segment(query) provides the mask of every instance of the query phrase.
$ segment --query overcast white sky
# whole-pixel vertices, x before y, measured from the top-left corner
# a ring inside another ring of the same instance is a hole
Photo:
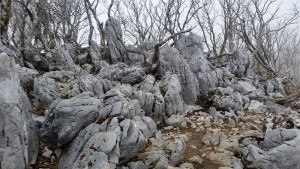
[[[293,4],[295,4],[297,5],[299,10],[300,10],[300,0],[278,0],[277,2],[280,8],[278,15],[279,16],[281,16],[289,14],[292,12]],[[102,11],[100,12],[102,13],[99,17],[99,18],[101,22],[105,22],[107,19],[107,8],[106,8],[102,6],[101,5],[101,9],[98,9],[98,12]],[[274,4],[270,7],[274,7],[269,9],[271,13],[273,8],[274,11],[277,8],[277,4]],[[107,7],[110,2],[110,0],[103,0],[102,2],[106,3]],[[148,1],[150,1],[157,2],[161,0],[145,0]],[[294,25],[295,27],[300,26],[300,23],[296,25]],[[98,41],[99,39],[97,38],[94,40]],[[189,0],[187,0],[188,3]],[[266,0],[262,0],[264,1]]]

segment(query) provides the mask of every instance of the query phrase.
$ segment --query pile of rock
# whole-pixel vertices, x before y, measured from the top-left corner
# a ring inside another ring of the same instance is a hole
[[[179,165],[186,147],[185,138],[177,137],[166,139],[157,128],[157,124],[165,124],[169,127],[187,127],[189,123],[196,131],[208,131],[202,141],[206,145],[218,147],[218,151],[207,155],[207,159],[223,158],[218,162],[227,167],[238,168],[249,166],[260,168],[300,168],[299,157],[300,146],[296,144],[300,136],[298,129],[282,129],[299,127],[300,121],[297,113],[289,109],[270,102],[271,99],[286,96],[281,79],[269,80],[258,76],[253,73],[253,61],[250,55],[238,52],[215,61],[209,61],[204,53],[200,36],[192,33],[179,39],[174,48],[165,44],[160,50],[158,75],[148,74],[143,64],[145,55],[128,52],[122,41],[122,33],[118,20],[110,19],[106,24],[107,39],[108,47],[101,47],[93,42],[90,47],[79,52],[72,45],[66,44],[57,49],[44,54],[28,50],[22,52],[0,45],[0,85],[2,90],[0,102],[1,106],[0,168],[27,168],[31,165],[35,164],[38,152],[38,138],[45,143],[52,147],[53,152],[47,148],[43,155],[50,158],[55,155],[59,159],[58,168],[78,168],[129,169],[152,168],[161,169]],[[256,127],[257,133],[246,127],[248,115],[265,118],[265,122],[260,119],[260,124],[265,123],[264,129]],[[222,128],[241,128],[242,134],[236,129],[230,137],[220,130],[215,130],[211,126],[218,126]],[[144,50],[150,57],[153,52],[153,44],[144,44],[138,48]],[[180,164],[180,168],[193,168],[191,163]],[[108,58],[104,55],[106,48],[110,54]],[[203,107],[202,112],[200,106],[195,103],[200,101]],[[197,117],[190,116],[192,112],[196,112]],[[35,115],[32,115],[31,107],[34,107]],[[152,57],[147,58],[151,65]]]

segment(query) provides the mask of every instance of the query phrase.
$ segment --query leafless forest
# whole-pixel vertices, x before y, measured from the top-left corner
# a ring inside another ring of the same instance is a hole
[[[186,29],[193,28],[192,31],[202,36],[205,46],[205,51],[214,57],[219,57],[225,55],[229,55],[235,51],[246,51],[252,54],[256,61],[257,65],[260,70],[264,69],[277,75],[291,79],[295,82],[299,82],[300,78],[299,71],[299,52],[300,48],[299,33],[297,25],[299,21],[299,9],[295,4],[291,10],[283,11],[279,8],[284,1],[272,0],[169,0],[160,1],[148,0],[111,0],[53,0],[49,1],[45,0],[2,0],[1,13],[1,34],[8,42],[17,47],[41,50],[48,50],[53,49],[62,44],[66,43],[70,43],[82,46],[94,41],[105,45],[104,25],[100,17],[113,17],[121,21],[124,33],[123,37],[127,45],[135,45],[140,44],[146,41],[156,43],[162,41],[166,38]],[[179,36],[174,36],[171,43],[175,43]],[[9,24],[7,20],[11,18]]]

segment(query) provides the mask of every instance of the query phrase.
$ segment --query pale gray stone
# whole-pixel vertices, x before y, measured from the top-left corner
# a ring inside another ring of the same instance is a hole
[[[167,145],[166,149],[170,151],[170,155],[169,164],[173,166],[177,165],[180,160],[181,160],[186,149],[186,145],[184,139],[180,137],[175,140],[173,141],[175,142],[171,142]]]
[[[120,22],[117,19],[111,18],[107,20],[105,24],[105,31],[106,39],[108,46],[109,53],[110,55],[110,59],[111,63],[124,62],[128,59],[128,53],[125,47],[125,45],[123,41],[123,37],[122,33],[121,26]]]
[[[48,71],[49,67],[49,64],[47,60],[46,56],[43,56],[39,53],[33,50],[26,49],[21,53],[23,53],[23,57],[24,61],[31,63],[34,68],[38,70],[47,71]]]
[[[197,78],[192,71],[191,72],[190,66],[186,61],[181,55],[178,50],[167,45],[166,45],[161,49],[160,50],[160,62],[159,73],[166,76],[167,72],[171,74],[177,74],[180,86],[181,86],[182,93],[181,94],[185,104],[191,105],[194,105],[197,98],[200,94],[200,90],[199,85]]]
[[[17,70],[20,80],[21,85],[26,92],[27,88],[30,88],[30,86],[33,86],[34,80],[36,78],[39,76],[39,72],[35,70],[26,68],[24,67],[17,66]]]
[[[181,36],[181,37],[176,43],[176,47],[182,55],[182,57],[186,60],[189,65],[192,72],[194,73],[198,80],[201,93],[204,96],[206,96],[208,91],[212,88],[216,86],[213,80],[210,76],[211,69],[210,68],[210,62],[209,62],[204,54],[204,51],[201,37],[193,33],[191,33],[187,36]]]
[[[75,57],[76,56],[72,45],[68,44],[64,44],[57,49],[59,50],[53,50],[49,53],[47,53],[47,55],[49,63],[49,69],[53,71],[58,70],[65,70],[72,71],[77,73],[81,71],[81,68],[75,64],[73,60]]]
[[[0,86],[1,90],[0,99],[0,130],[2,131],[0,135],[0,168],[6,169],[24,169],[29,167],[29,165],[34,164],[37,156],[38,146],[36,131],[36,127],[31,115],[31,108],[29,100],[25,92],[21,89],[20,82],[16,68],[15,62],[13,58],[9,57],[6,53],[0,53]]]
[[[300,150],[299,142],[300,140],[300,131],[297,129],[284,129],[280,128],[267,132],[264,139],[263,146],[264,149],[260,149],[260,148],[253,145],[249,145],[248,148],[247,160],[253,164],[251,164],[254,168],[271,169],[296,169],[300,167],[300,156],[298,155]]]
[[[127,83],[131,85],[133,85],[141,83],[144,79],[146,75],[145,74],[144,70],[140,67],[137,66],[133,67],[129,67],[129,66],[123,63],[116,63],[118,64],[111,65],[108,67],[104,69],[101,69],[99,76],[103,79],[107,79],[113,81],[118,81],[122,83]]]
[[[166,120],[165,118],[165,123],[170,126],[179,127],[185,127],[187,126],[187,122],[183,115],[171,115],[171,117],[167,118]]]
[[[40,138],[45,142],[55,145],[62,146],[67,143],[71,141],[82,129],[91,123],[96,121],[99,115],[99,110],[101,106],[101,101],[95,98],[91,97],[89,93],[82,93],[82,94],[72,98],[64,100],[57,100],[52,103],[49,109],[49,113],[47,115],[40,131]]]
[[[182,92],[180,83],[176,74],[172,74],[174,75],[166,75],[162,78],[161,85],[161,87],[160,85],[164,98],[165,108],[165,112],[167,116],[177,115],[181,115],[184,113],[183,108],[184,107],[183,100],[181,94]]]
[[[42,76],[43,77],[41,77],[34,79],[34,92],[33,90],[34,99],[33,104],[36,108],[44,110],[44,109],[48,109],[50,105],[53,101],[61,98],[59,90],[54,79]]]

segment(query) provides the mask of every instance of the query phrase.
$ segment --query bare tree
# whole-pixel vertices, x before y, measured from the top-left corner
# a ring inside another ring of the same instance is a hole
[[[12,14],[13,4],[13,0],[1,0],[0,3],[0,40],[4,39],[2,38],[8,39],[8,32],[7,34],[8,29],[8,25]]]
[[[287,28],[291,25],[295,23],[299,18],[299,12],[295,7],[292,14],[288,17],[278,17],[278,12],[280,8],[280,5],[275,6],[276,0],[250,0],[248,4],[244,6],[244,11],[242,16],[237,15],[239,18],[239,25],[238,34],[245,44],[248,50],[253,53],[253,55],[260,64],[269,71],[276,72],[274,62],[274,52],[273,54],[274,49],[269,48],[273,46],[269,45],[270,41],[270,34],[277,33],[282,30]],[[270,10],[275,5],[274,12]]]
[[[165,0],[156,2],[152,1],[134,0],[132,1],[126,0],[124,1],[118,1],[113,9],[115,18],[121,21],[123,28],[125,31],[125,37],[129,38],[134,44],[139,44],[145,41],[154,41],[158,42],[164,39],[169,36],[173,37],[173,42],[177,42],[178,36],[172,36],[176,33],[184,30],[191,26],[194,17],[202,6],[196,4],[202,4],[200,0]]]
[[[105,46],[105,36],[103,24],[98,18],[98,16],[97,11],[96,13],[99,4],[99,0],[93,0],[91,4],[90,0],[84,0],[85,2],[86,9],[87,15],[89,22],[90,27],[90,31],[93,29],[93,25],[91,15],[90,17],[89,11],[91,11],[94,18],[96,22],[97,28],[100,34],[101,40],[101,45]],[[89,41],[89,42],[91,41],[92,33],[90,32]]]
[[[56,0],[51,1],[43,0],[15,0],[13,20],[10,26],[11,32],[11,38],[14,45],[24,48],[42,48],[48,50],[55,47],[57,43],[73,43],[79,46],[84,42],[80,42],[79,35],[83,33],[81,32],[86,26],[85,9],[83,6],[83,2],[79,0],[68,0],[64,1]]]

